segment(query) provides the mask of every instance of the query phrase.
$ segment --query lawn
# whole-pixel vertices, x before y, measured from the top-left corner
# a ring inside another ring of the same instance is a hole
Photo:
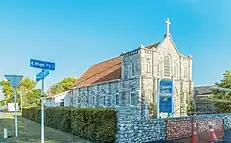
[[[18,135],[20,137],[16,138],[13,136],[15,136],[14,127],[14,114],[10,113],[0,113],[0,143],[40,143],[40,124],[38,124],[34,122],[21,117],[21,115],[18,116],[18,128],[19,132]],[[78,137],[64,132],[47,127],[45,127],[45,143],[91,143],[91,142],[81,139]],[[8,135],[10,136],[8,139],[4,140],[3,137],[3,129],[6,128],[8,129]],[[2,117],[3,115],[3,119]]]

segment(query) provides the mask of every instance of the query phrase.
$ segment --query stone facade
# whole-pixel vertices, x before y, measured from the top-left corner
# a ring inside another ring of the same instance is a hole
[[[151,142],[155,141],[168,140],[177,139],[186,142],[191,142],[192,129],[192,125],[193,121],[196,121],[198,128],[198,132],[200,137],[200,141],[204,141],[209,138],[208,137],[209,133],[208,132],[209,127],[208,126],[208,122],[210,122],[215,125],[214,128],[218,138],[224,135],[224,129],[226,130],[230,130],[231,128],[231,114],[212,114],[210,115],[201,115],[193,117],[181,117],[165,119],[154,119],[132,120],[119,120],[117,124],[117,129],[116,142],[119,143],[130,143]]]
[[[173,79],[174,83],[174,116],[178,116],[185,115],[187,106],[186,101],[187,97],[190,97],[193,90],[192,71],[192,57],[188,56],[185,56],[178,51],[169,33],[165,37],[163,41],[153,45],[147,46],[146,47],[141,45],[139,48],[129,52],[123,53],[120,55],[121,61],[121,78],[92,84],[85,86],[77,87],[73,89],[73,96],[74,100],[72,105],[76,107],[86,108],[103,107],[113,107],[118,109],[118,107],[128,107],[134,110],[134,117],[138,119],[141,118],[149,118],[149,105],[156,107],[158,88],[158,84],[161,79]]]

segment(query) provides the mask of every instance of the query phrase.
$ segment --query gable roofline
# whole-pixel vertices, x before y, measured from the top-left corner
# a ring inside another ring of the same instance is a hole
[[[72,90],[68,90],[57,94],[46,97],[46,99],[53,99],[53,98],[61,96],[71,91]]]
[[[110,81],[116,79],[120,79],[121,77],[121,56],[117,56],[117,57],[112,58],[99,63],[93,65],[88,68],[81,76],[75,84],[75,86],[71,88],[74,89],[81,87],[85,87],[90,85],[107,81]]]

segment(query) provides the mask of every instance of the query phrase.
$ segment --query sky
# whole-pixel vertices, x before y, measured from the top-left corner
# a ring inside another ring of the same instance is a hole
[[[220,80],[224,71],[231,69],[231,27],[231,18],[230,13],[231,5],[231,1],[227,0],[214,1],[208,0],[163,0],[159,1],[153,0],[55,0],[19,0],[1,0],[0,6],[0,80],[4,80],[4,74],[20,74],[33,79],[40,70],[29,67],[29,61],[31,58],[54,62],[56,63],[56,70],[50,73],[45,82],[46,89],[53,84],[61,80],[65,77],[79,77],[89,66],[119,55],[123,52],[137,48],[140,44],[147,45],[155,43],[163,40],[166,27],[164,21],[169,17],[171,22],[170,31],[173,39],[179,51],[186,55],[191,55],[193,58],[193,79],[195,85],[210,85]],[[38,87],[41,87],[39,82]]]

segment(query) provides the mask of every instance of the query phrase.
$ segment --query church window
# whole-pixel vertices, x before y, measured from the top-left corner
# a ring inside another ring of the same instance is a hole
[[[157,66],[157,76],[160,76],[160,63],[158,63]]]
[[[184,77],[187,77],[188,76],[188,72],[186,67],[184,70]]]
[[[79,97],[81,96],[77,97],[77,103],[80,104],[81,102],[81,98]]]
[[[85,108],[86,108],[88,104],[88,101],[86,97],[84,97],[86,96],[82,97],[82,99],[81,103],[82,101],[81,106]]]
[[[119,102],[120,100],[119,94],[120,93],[116,92],[116,98],[115,96],[116,100],[115,99],[116,103],[116,107],[117,106],[121,103]]]
[[[150,73],[151,71],[151,67],[152,69],[151,65],[151,61],[149,57],[147,60],[146,69],[147,73]]]
[[[104,94],[103,99],[103,106],[106,106],[106,96]]]
[[[95,106],[96,106],[96,97],[94,96],[92,96],[92,105]]]
[[[170,58],[169,56],[165,56],[164,59],[164,77],[170,77],[171,73],[171,69]]]
[[[135,74],[135,65],[133,61],[131,64],[131,76],[134,76]]]
[[[108,96],[107,99],[107,106],[109,106],[110,108],[111,104],[111,96]]]
[[[136,96],[135,89],[133,87],[130,94],[130,105],[134,105],[132,106],[136,105],[136,99],[137,101]]]

